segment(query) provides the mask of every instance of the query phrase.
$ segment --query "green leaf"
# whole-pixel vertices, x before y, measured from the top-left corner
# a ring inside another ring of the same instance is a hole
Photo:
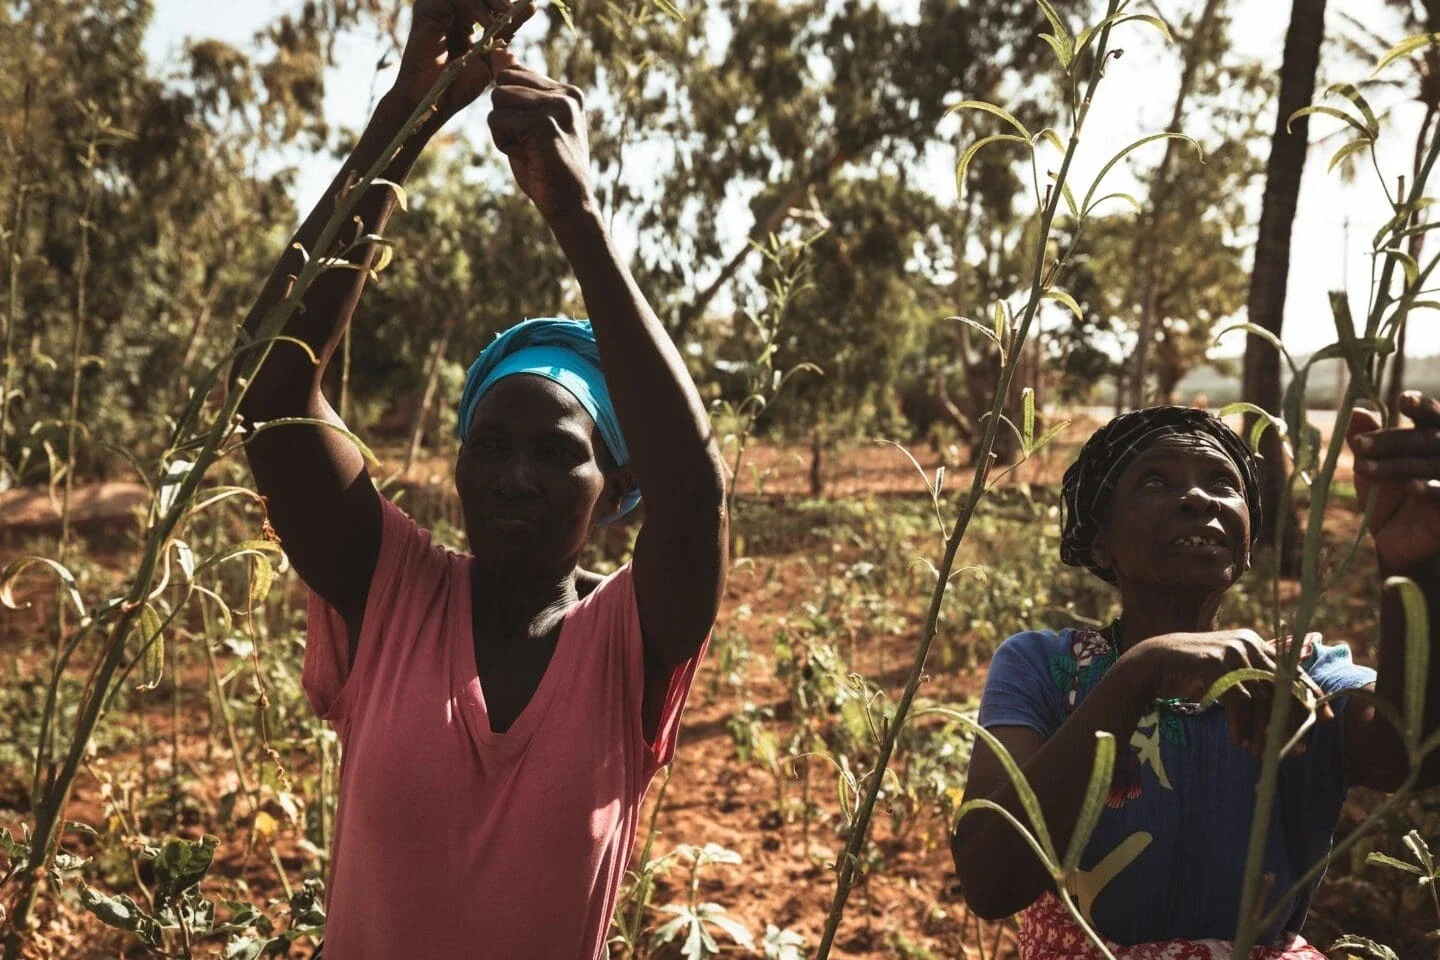
[[[1227,334],[1237,330],[1242,330],[1267,342],[1275,348],[1285,360],[1293,373],[1299,372],[1297,367],[1278,335],[1271,331],[1254,323],[1244,322],[1227,326],[1215,335],[1213,342],[1217,343]]]
[[[1364,123],[1343,110],[1325,105],[1311,105],[1299,109],[1293,112],[1287,121],[1287,133],[1293,133],[1293,126],[1296,120],[1306,116],[1315,115],[1321,115],[1330,116],[1341,120],[1361,134],[1360,143],[1373,143],[1374,135],[1369,131]]]
[[[239,557],[260,556],[281,556],[281,546],[273,541],[249,539],[228,546],[202,561],[196,568],[196,576],[228,561]]]
[[[1174,37],[1166,23],[1158,17],[1146,14],[1117,14],[1105,19],[1093,29],[1096,36],[1107,24],[1113,28],[1127,22],[1138,21],[1151,26],[1161,34],[1167,44],[1174,43]],[[1077,55],[1083,44],[1077,43],[1076,48]],[[1091,38],[1085,37],[1086,43]]]
[[[1063,41],[1047,33],[1043,33],[1038,36],[1049,45],[1056,56],[1062,68],[1068,70],[1072,61],[1072,53]]]
[[[1066,148],[1064,143],[1054,128],[1046,127],[1032,137],[1032,145],[1037,145],[1042,141],[1050,144],[1057,150],[1063,153]]]
[[[670,0],[653,0],[657,8],[677,22],[683,23],[686,22],[686,17],[674,3]]]
[[[1352,155],[1364,149],[1373,147],[1373,141],[1362,138],[1358,138],[1341,146],[1332,157],[1327,167],[1327,173],[1332,172]]]
[[[1070,33],[1049,0],[1036,0],[1053,31],[1053,37],[1049,34],[1041,34],[1042,38],[1049,38],[1052,47],[1060,58],[1062,67],[1068,69],[1073,58],[1074,49]]]
[[[83,908],[109,926],[133,932],[148,948],[157,949],[161,946],[160,924],[127,895],[109,896],[83,884],[80,889],[80,901]]]
[[[1067,876],[1073,874],[1079,867],[1080,860],[1103,811],[1112,779],[1116,748],[1114,736],[1106,731],[1096,731],[1096,751],[1090,779],[1072,833],[1070,842],[1060,870]]]
[[[1351,376],[1363,396],[1374,396],[1376,392],[1370,376],[1369,366],[1365,361],[1356,333],[1348,299],[1344,291],[1330,291],[1329,298],[1339,341]]]
[[[948,318],[949,319],[961,323],[975,330],[995,344],[1003,352],[1003,345],[1000,339],[991,328],[980,322],[968,317],[958,316]]]
[[[1046,430],[1035,443],[1031,451],[1032,454],[1042,449],[1062,433],[1073,422],[1069,419],[1063,419]]]
[[[1031,448],[1034,437],[1035,419],[1035,393],[1033,388],[1028,386],[1022,389],[1023,419],[1023,429],[1022,433],[1023,449],[1028,453]]]
[[[1174,132],[1162,132],[1143,137],[1129,144],[1114,155],[1103,167],[1087,191],[1082,208],[1088,211],[1091,207],[1091,200],[1099,186],[1114,167],[1125,157],[1140,147],[1159,140],[1177,140],[1191,145],[1195,150],[1201,162],[1204,163],[1204,152],[1197,140],[1185,134]]]
[[[1329,95],[1334,94],[1350,100],[1357,108],[1365,119],[1365,127],[1372,139],[1378,137],[1380,132],[1379,122],[1371,106],[1355,85],[1347,82],[1333,84],[1326,89],[1325,94]]]
[[[946,115],[965,110],[975,110],[984,112],[997,117],[1004,121],[1026,138],[1028,142],[1032,142],[1030,132],[1013,114],[994,104],[985,101],[973,100],[964,100],[946,109]]]
[[[955,168],[955,176],[957,191],[957,196],[963,197],[965,193],[965,177],[969,166],[980,149],[992,143],[1001,142],[1016,142],[1022,144],[1028,149],[1032,149],[1030,141],[1027,137],[1010,134],[994,134],[983,138],[970,145],[961,156]]]
[[[1090,203],[1085,212],[1087,214],[1101,204],[1112,199],[1122,199],[1129,203],[1135,210],[1137,214],[1143,214],[1144,210],[1143,204],[1135,197],[1131,194],[1123,192],[1112,192],[1096,199]]]
[[[1356,935],[1346,935],[1336,940],[1326,953],[1337,960],[1344,960],[1344,958],[1355,958],[1355,951],[1365,960],[1399,960],[1398,955],[1390,948],[1367,938]],[[1339,951],[1346,951],[1343,955]]]
[[[1241,668],[1229,672],[1218,678],[1207,690],[1201,700],[1202,704],[1208,705],[1218,700],[1233,688],[1245,683],[1260,681],[1273,682],[1276,675],[1271,671],[1255,668]]]
[[[1078,221],[1081,219],[1082,215],[1072,189],[1069,183],[1066,182],[1061,185],[1061,192],[1068,211],[1072,218]]]
[[[1397,591],[1404,610],[1405,634],[1405,671],[1404,675],[1405,697],[1403,708],[1405,723],[1405,740],[1409,750],[1414,751],[1424,730],[1423,726],[1426,686],[1428,676],[1429,638],[1428,614],[1424,594],[1412,579],[1393,575],[1385,580],[1385,589]]]
[[[261,553],[251,554],[253,566],[253,575],[250,592],[250,608],[253,610],[263,604],[272,586],[275,576],[275,571],[269,557]]]
[[[280,417],[256,423],[250,433],[251,437],[265,430],[280,426],[302,424],[333,430],[345,436],[354,443],[370,467],[378,469],[381,465],[372,450],[355,434],[342,424],[311,417]]]
[[[1417,859],[1427,875],[1431,877],[1435,876],[1435,863],[1428,846],[1417,830],[1411,829],[1403,836],[1402,840],[1405,845]]]
[[[1250,448],[1258,454],[1263,433],[1268,428],[1274,428],[1282,438],[1288,433],[1285,423],[1256,404],[1243,401],[1238,401],[1222,407],[1218,412],[1218,416],[1224,418],[1238,414],[1249,414],[1255,416],[1256,420],[1252,426],[1248,440]]]
[[[1044,292],[1043,299],[1055,301],[1065,307],[1079,320],[1083,322],[1085,318],[1082,308],[1068,292],[1056,288],[1052,288]]]
[[[143,660],[143,677],[137,689],[147,691],[157,688],[162,678],[165,659],[165,644],[161,619],[153,605],[147,602],[141,607],[134,632],[138,636]]]
[[[80,618],[81,626],[87,625],[91,619],[86,610],[83,599],[79,593],[74,576],[67,568],[56,561],[40,556],[25,556],[13,561],[0,570],[0,605],[13,610],[27,609],[31,606],[28,602],[22,605],[18,603],[14,595],[14,586],[21,573],[30,567],[37,564],[48,569],[58,577],[67,597],[71,602]]]
[[[219,844],[218,837],[205,834],[200,840],[194,841],[172,838],[166,841],[153,859],[153,867],[157,883],[157,909],[161,906],[162,900],[171,900],[197,884],[206,876],[213,862],[213,855]]]
[[[1440,45],[1440,33],[1417,34],[1407,38],[1395,45],[1380,58],[1371,75],[1372,79],[1387,67],[1399,59],[1404,58],[1429,45]]]
[[[378,186],[391,190],[395,196],[396,202],[402,211],[408,211],[408,196],[404,187],[397,183],[391,180],[383,178],[375,178],[372,182],[372,186]]]
[[[1413,256],[1401,249],[1393,247],[1387,247],[1378,252],[1394,257],[1401,265],[1405,275],[1406,288],[1414,287],[1418,283],[1420,272],[1420,266]]]

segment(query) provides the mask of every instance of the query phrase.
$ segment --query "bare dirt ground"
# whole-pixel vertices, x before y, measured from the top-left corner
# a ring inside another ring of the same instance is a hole
[[[814,948],[833,894],[832,866],[843,842],[832,774],[821,766],[814,773],[819,816],[810,826],[775,815],[776,780],[757,762],[740,763],[727,721],[737,712],[737,695],[712,655],[702,666],[686,713],[678,756],[664,795],[654,852],[661,855],[680,844],[715,842],[740,854],[741,864],[706,868],[700,898],[721,904],[760,938],[769,923],[796,931]],[[194,663],[182,673],[182,706],[175,754],[164,747],[176,732],[164,688],[146,709],[110,721],[131,728],[145,724],[150,749],[123,746],[90,764],[78,784],[69,819],[115,828],[119,810],[140,808],[112,801],[125,787],[164,794],[176,774],[171,756],[178,756],[186,774],[174,820],[155,806],[141,811],[147,833],[219,834],[223,840],[212,893],[255,900],[282,895],[271,848],[293,883],[312,865],[280,809],[250,812],[241,801],[228,824],[221,816],[221,796],[235,787],[235,773],[206,695],[207,673]],[[911,818],[896,836],[885,816],[877,816],[874,837],[882,862],[854,893],[833,956],[854,958],[1013,957],[1012,924],[979,924],[957,898],[942,821],[937,816]],[[772,669],[775,626],[813,597],[810,557],[783,552],[753,559],[729,581],[720,623],[742,631],[755,657],[745,671],[744,700],[773,707],[784,725],[787,693]],[[877,497],[921,492],[924,482],[906,457],[890,445],[868,443],[827,458],[823,492],[826,497]],[[123,533],[134,508],[133,491],[82,487],[78,500],[94,510],[79,526],[95,537],[87,554],[96,577],[120,577],[129,556]],[[918,640],[924,597],[895,597],[909,624],[899,637],[858,631],[849,666],[897,696]],[[47,913],[35,957],[139,957],[141,952],[73,906]],[[47,629],[46,587],[28,591],[38,606],[22,613],[0,612],[0,687],[32,683],[45,666],[44,652],[31,641]],[[764,481],[759,490],[778,501],[810,495],[809,452],[757,444],[750,454]],[[0,564],[13,558],[20,541],[54,526],[44,492],[20,491],[0,499]],[[985,680],[982,669],[933,672],[923,695],[959,704],[973,703]],[[1074,453],[1067,444],[1011,471],[1004,483],[1056,483]],[[0,775],[0,825],[14,826],[27,810],[28,785]],[[968,482],[967,468],[924,446],[912,451],[931,483],[937,467],[947,467],[947,489]],[[448,487],[449,460],[436,456],[419,463],[406,479],[419,486]],[[659,878],[654,906],[684,900],[687,871],[678,868]],[[314,751],[295,749],[282,754],[290,776],[302,778],[314,772]],[[89,840],[71,835],[66,844],[78,852],[92,852]],[[740,490],[753,496],[755,479],[747,469]],[[657,779],[646,807],[646,822],[661,785]],[[791,779],[783,788],[798,799],[799,782]],[[1363,910],[1360,892],[1341,892]],[[727,956],[752,955],[730,947]]]

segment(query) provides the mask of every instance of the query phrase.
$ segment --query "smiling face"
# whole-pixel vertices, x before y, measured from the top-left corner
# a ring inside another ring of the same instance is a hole
[[[1217,594],[1229,588],[1249,566],[1250,516],[1241,475],[1230,457],[1202,433],[1162,436],[1133,460],[1116,481],[1105,520],[1090,549],[1095,562],[1112,571],[1122,588],[1144,586]]]
[[[455,482],[472,551],[480,566],[504,571],[509,575],[559,575],[572,568],[597,517],[616,510],[618,474],[591,417],[569,391],[545,378],[519,373],[498,381],[477,404],[468,434],[456,459]]]

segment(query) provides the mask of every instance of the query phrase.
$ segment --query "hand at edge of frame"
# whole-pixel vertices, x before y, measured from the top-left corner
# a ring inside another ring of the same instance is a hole
[[[448,65],[468,52],[478,39],[473,26],[489,27],[515,4],[508,0],[416,0],[412,13],[411,26],[392,93],[412,109],[423,100]],[[475,56],[436,101],[437,116],[443,122],[468,107],[493,81],[491,61],[499,51],[490,58]],[[525,10],[516,16],[496,39],[506,43],[534,13],[534,3],[530,2]]]
[[[1384,428],[1376,411],[1355,409],[1347,426],[1347,441],[1354,455],[1357,502],[1363,510],[1373,491],[1375,502],[1368,521],[1382,569],[1399,573],[1440,557],[1440,400],[1409,390],[1400,399],[1398,411],[1412,421],[1410,426]]]

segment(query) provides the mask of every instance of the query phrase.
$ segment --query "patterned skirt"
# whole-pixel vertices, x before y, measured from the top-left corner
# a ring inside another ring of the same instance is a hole
[[[1059,898],[1052,892],[1048,892],[1020,914],[1018,942],[1020,960],[1103,960],[1103,955],[1074,920]],[[1233,960],[1232,944],[1221,940],[1174,940],[1123,946],[1106,941],[1107,946],[1118,960]],[[1296,934],[1284,945],[1253,948],[1250,960],[1326,960],[1325,955]]]

